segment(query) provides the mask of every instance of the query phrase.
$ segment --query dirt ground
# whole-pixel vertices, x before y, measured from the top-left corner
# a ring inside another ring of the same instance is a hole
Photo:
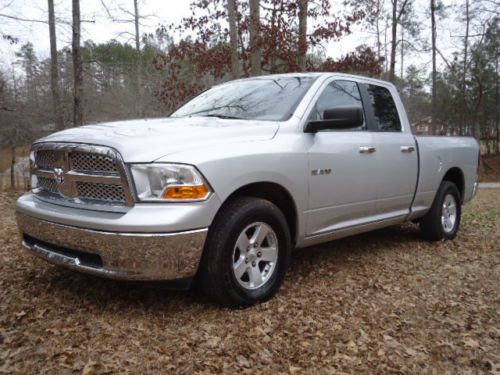
[[[226,374],[246,373],[285,374],[334,374],[350,373],[373,374],[455,374],[500,373],[500,190],[481,190],[473,202],[465,206],[461,231],[457,239],[451,242],[429,243],[421,241],[416,225],[405,225],[358,236],[294,253],[287,279],[279,294],[269,302],[244,310],[231,311],[211,304],[196,292],[175,292],[132,284],[119,283],[78,274],[49,265],[24,253],[19,249],[14,216],[15,194],[0,193],[1,226],[0,231],[0,373],[39,374],[101,373]]]

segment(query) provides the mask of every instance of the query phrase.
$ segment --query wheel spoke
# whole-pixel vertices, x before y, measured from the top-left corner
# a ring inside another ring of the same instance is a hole
[[[449,208],[449,214],[451,215],[455,215],[456,213],[456,207],[455,205],[451,205]]]
[[[261,248],[260,250],[262,254],[261,258],[260,256],[260,261],[272,262],[276,261],[277,255],[277,248],[273,246],[274,247],[269,247]]]
[[[453,226],[452,223],[451,219],[449,217],[447,218],[446,219],[446,226],[449,231],[452,227]]]
[[[242,255],[234,265],[233,267],[234,269],[234,273],[235,277],[239,280],[241,280],[241,278],[245,273],[247,271],[248,265],[246,264],[243,256]]]
[[[261,284],[262,282],[262,276],[259,267],[255,266],[256,267],[250,267],[249,274],[248,272],[249,277],[249,281],[251,286],[256,286]]]
[[[239,236],[237,240],[236,246],[238,247],[241,252],[246,252],[248,248],[249,244],[249,239],[245,232],[242,232]]]
[[[268,227],[261,224],[259,224],[256,228],[254,233],[251,239],[251,242],[256,244],[260,246],[268,234],[269,232]]]

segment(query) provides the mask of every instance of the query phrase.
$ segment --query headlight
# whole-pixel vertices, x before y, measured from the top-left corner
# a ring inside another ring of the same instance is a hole
[[[187,165],[177,164],[166,164],[158,163],[156,164],[139,164],[131,165],[131,171],[135,185],[137,197],[140,201],[197,201],[207,199],[211,191],[207,183],[195,167]]]

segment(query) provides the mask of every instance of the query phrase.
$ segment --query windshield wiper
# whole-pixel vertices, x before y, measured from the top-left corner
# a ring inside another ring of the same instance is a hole
[[[205,114],[207,115],[202,115],[199,117],[213,117],[223,119],[231,119],[240,120],[244,120],[244,118],[232,116],[225,115],[219,114]]]

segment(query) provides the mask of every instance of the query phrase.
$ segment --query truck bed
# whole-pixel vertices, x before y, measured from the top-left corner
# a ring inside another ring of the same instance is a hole
[[[474,138],[470,137],[430,136],[414,136],[416,141],[419,153],[419,174],[415,197],[411,209],[411,218],[412,220],[422,216],[431,205],[437,190],[445,174],[454,168],[463,175],[462,198],[464,203],[472,199],[476,179],[479,160],[479,147],[478,143]]]

